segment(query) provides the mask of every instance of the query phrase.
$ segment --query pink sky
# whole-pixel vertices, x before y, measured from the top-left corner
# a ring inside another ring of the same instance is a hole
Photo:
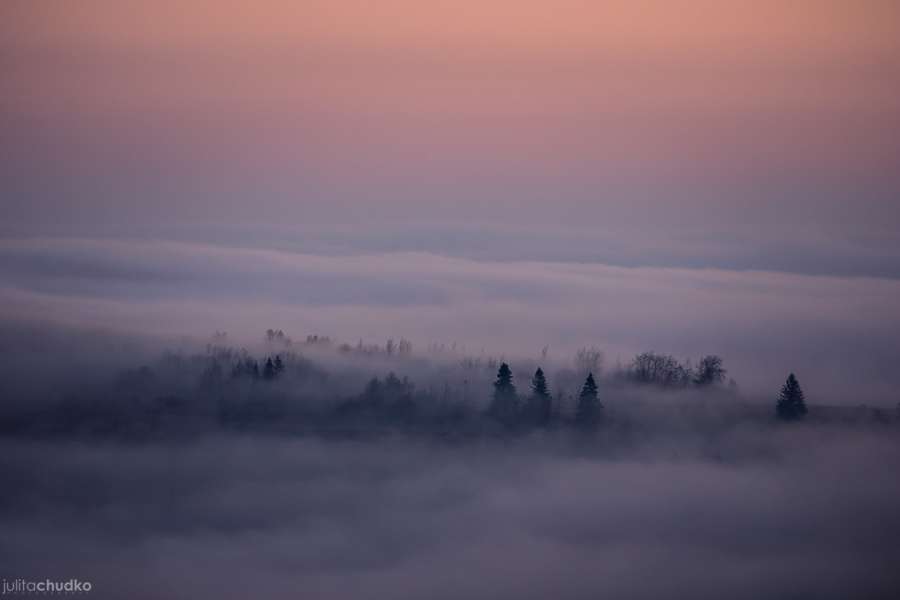
[[[409,215],[422,219],[479,218],[545,221],[549,206],[630,223],[652,212],[664,224],[686,211],[694,218],[719,212],[718,223],[786,214],[827,224],[853,222],[863,229],[896,222],[897,162],[900,147],[900,10],[891,2],[624,2],[618,3],[566,2],[256,2],[233,6],[197,0],[186,2],[4,3],[0,37],[4,91],[0,104],[9,187],[14,219],[42,220],[48,213],[126,221],[136,217],[229,221],[276,212],[304,220]]]

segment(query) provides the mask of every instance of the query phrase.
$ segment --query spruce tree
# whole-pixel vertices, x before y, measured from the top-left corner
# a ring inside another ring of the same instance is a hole
[[[527,412],[530,420],[537,425],[546,425],[551,420],[552,406],[552,399],[548,387],[545,376],[541,368],[538,368],[533,376],[531,384],[531,395],[529,399]]]
[[[776,407],[776,412],[778,417],[785,420],[795,420],[801,418],[808,413],[803,392],[795,375],[791,372],[782,388]]]
[[[498,370],[497,379],[494,383],[494,389],[492,402],[490,412],[494,417],[506,425],[510,425],[514,424],[518,416],[518,398],[515,387],[512,381],[512,373],[508,363],[503,362]]]
[[[576,422],[579,426],[588,427],[592,427],[596,425],[599,419],[599,414],[601,407],[598,398],[598,389],[592,373],[589,373],[587,377],[580,393],[576,410]]]

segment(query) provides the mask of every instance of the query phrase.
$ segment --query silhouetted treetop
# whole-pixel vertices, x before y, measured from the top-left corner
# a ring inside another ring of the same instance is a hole
[[[804,394],[795,375],[791,372],[782,388],[776,406],[776,413],[781,419],[788,420],[795,420],[803,417],[808,412],[805,402]]]
[[[575,361],[575,365],[580,374],[589,373],[599,373],[602,367],[603,361],[603,352],[595,346],[583,347],[576,352]]]
[[[541,368],[537,368],[532,380],[531,386],[533,395],[539,397],[549,397],[549,392],[548,387],[544,373]]]
[[[265,338],[268,343],[273,344],[279,344],[287,347],[292,345],[292,341],[290,337],[285,334],[281,329],[276,330],[269,328],[265,333]]]
[[[494,389],[493,398],[489,412],[498,420],[507,425],[512,425],[518,419],[518,396],[512,380],[512,373],[508,364],[504,362],[499,367],[496,380],[493,385]]]
[[[727,372],[723,367],[723,362],[720,356],[714,355],[708,355],[701,358],[695,370],[693,380],[696,385],[703,386],[722,383]]]
[[[531,384],[531,393],[526,406],[526,418],[532,423],[538,425],[545,425],[551,420],[552,406],[552,401],[545,376],[542,369],[538,368],[533,376]]]
[[[687,385],[691,380],[690,371],[670,355],[657,354],[653,352],[645,352],[635,356],[629,369],[630,377],[640,383],[656,384],[666,387],[675,387]]]
[[[576,422],[581,426],[591,427],[595,425],[599,418],[599,412],[601,407],[598,398],[598,388],[592,373],[589,373],[580,392],[578,402],[576,409]]]

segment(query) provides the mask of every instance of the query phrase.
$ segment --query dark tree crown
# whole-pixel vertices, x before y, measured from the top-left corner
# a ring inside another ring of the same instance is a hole
[[[504,390],[514,389],[514,385],[512,382],[512,373],[510,368],[507,363],[503,362],[498,370],[497,379],[494,384],[496,390]]]
[[[803,417],[808,411],[805,402],[804,394],[797,379],[793,373],[790,373],[785,383],[782,387],[776,406],[776,412],[779,417],[786,420],[795,420]]]
[[[527,421],[534,425],[541,426],[545,426],[549,424],[552,418],[552,401],[545,375],[539,367],[532,378],[531,387],[532,392],[525,407],[525,417]]]
[[[598,389],[594,378],[592,373],[589,373],[586,379],[580,394],[580,397],[583,398],[587,397],[596,399],[597,397]]]
[[[508,363],[503,362],[498,370],[497,379],[494,383],[494,393],[490,409],[490,413],[501,422],[508,426],[512,426],[519,417],[519,402],[516,390],[512,380],[512,373]]]
[[[549,397],[549,391],[545,376],[541,368],[538,368],[533,376],[531,386],[533,395],[541,397]]]
[[[591,426],[595,425],[599,417],[599,411],[601,407],[598,398],[598,389],[592,373],[589,373],[580,392],[578,403],[576,409],[576,422],[582,426]]]
[[[700,359],[695,371],[693,381],[695,385],[704,386],[718,384],[724,381],[727,371],[723,366],[722,358],[716,355],[707,355]]]

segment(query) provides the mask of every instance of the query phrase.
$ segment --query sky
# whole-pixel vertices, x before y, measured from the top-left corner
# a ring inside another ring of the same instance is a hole
[[[535,226],[551,221],[587,225],[724,228],[739,224],[767,227],[827,228],[841,236],[896,235],[900,106],[900,8],[886,1],[748,2],[545,2],[496,0],[455,2],[285,2],[223,3],[209,1],[36,3],[4,1],[0,34],[3,86],[3,181],[12,221],[102,223],[207,221],[285,223],[407,220],[512,222]]]
[[[401,333],[423,345],[466,336],[473,346],[570,349],[596,342],[616,355],[650,348],[682,356],[721,351],[739,375],[765,386],[777,383],[791,365],[801,365],[833,396],[844,395],[863,368],[877,373],[874,394],[886,403],[898,384],[882,363],[899,346],[900,310],[894,306],[900,263],[900,6],[888,1],[713,2],[456,1],[310,2],[35,2],[12,0],[0,5],[0,264],[3,317],[153,331],[264,330],[266,314],[278,314],[285,329],[377,338]]]

